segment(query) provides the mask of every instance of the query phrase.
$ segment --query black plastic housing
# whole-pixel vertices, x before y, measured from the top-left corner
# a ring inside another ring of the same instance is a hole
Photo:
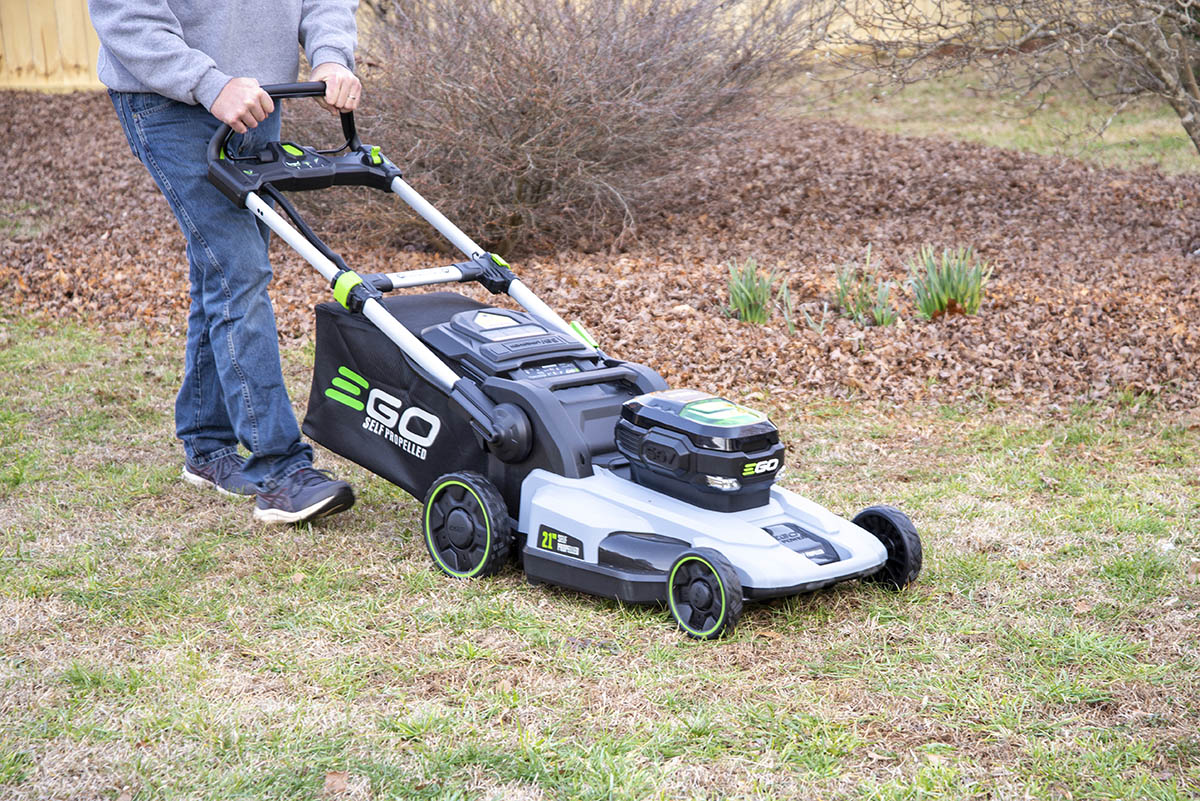
[[[761,507],[769,501],[770,487],[783,463],[784,447],[780,442],[777,429],[765,416],[713,395],[686,389],[649,393],[625,402],[615,431],[618,450],[630,461],[631,477],[638,484],[710,510],[729,512]],[[737,481],[734,489],[713,485]]]
[[[613,440],[614,428],[625,400],[667,386],[662,378],[645,366],[614,360],[572,338],[546,328],[525,312],[486,306],[452,292],[385,297],[381,304],[461,376],[455,390],[470,388],[495,405],[509,404],[528,420],[528,442],[517,455],[489,452],[459,405],[429,382],[372,323],[332,302],[316,306],[316,351],[312,387],[302,431],[310,438],[396,484],[419,499],[436,476],[466,469],[483,474],[501,491],[512,517],[518,517],[522,482],[536,467],[573,479],[592,475],[594,464],[609,465],[620,458]]]

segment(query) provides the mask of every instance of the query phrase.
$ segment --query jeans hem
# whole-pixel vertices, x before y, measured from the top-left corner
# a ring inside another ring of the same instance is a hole
[[[237,446],[229,446],[212,452],[202,457],[193,458],[185,456],[186,461],[194,466],[201,467],[208,465],[226,457],[237,454]]]

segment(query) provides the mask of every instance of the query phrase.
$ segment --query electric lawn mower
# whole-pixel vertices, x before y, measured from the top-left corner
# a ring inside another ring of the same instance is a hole
[[[579,323],[568,324],[516,277],[504,260],[480,247],[417,193],[378,147],[361,144],[352,112],[341,115],[345,144],[324,151],[283,141],[241,156],[227,150],[232,130],[223,125],[208,145],[208,178],[233,202],[248,209],[328,279],[336,302],[316,306],[316,357],[304,431],[311,439],[394,483],[423,502],[422,535],[435,565],[451,577],[472,578],[495,574],[515,555],[530,582],[553,584],[630,603],[665,603],[678,626],[693,638],[713,639],[734,629],[745,601],[800,594],[856,577],[902,588],[917,578],[922,558],[920,538],[908,517],[890,506],[870,506],[849,521],[774,483],[785,458],[777,429],[765,415],[718,397],[689,389],[670,389],[654,370],[608,356]],[[313,233],[280,191],[318,189],[355,184],[396,193],[467,257],[451,266],[382,274],[357,274]],[[391,290],[471,281],[512,298],[524,311],[488,306],[456,293],[442,292],[384,297]],[[323,82],[264,86],[273,99],[323,96]]]

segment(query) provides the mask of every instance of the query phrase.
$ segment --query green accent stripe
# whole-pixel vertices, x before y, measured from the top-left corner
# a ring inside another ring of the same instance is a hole
[[[361,394],[362,391],[360,387],[355,384],[338,377],[334,377],[331,382],[333,386],[351,395],[357,396]]]
[[[367,380],[357,373],[344,366],[339,366],[339,374],[344,377],[361,385],[364,389],[368,388],[369,384]]]
[[[289,154],[295,156],[300,156],[304,155],[304,151],[288,143],[282,144],[282,149]]]
[[[363,411],[365,407],[362,402],[339,391],[339,390],[330,388],[325,390],[324,395],[357,411]]]
[[[574,331],[590,346],[594,348],[598,348],[598,345],[596,341],[579,320],[575,320],[570,323],[570,328]]]
[[[345,271],[337,279],[333,287],[333,293],[336,300],[344,307],[348,308],[348,297],[350,292],[354,287],[363,283],[363,279],[356,273],[352,271]]]

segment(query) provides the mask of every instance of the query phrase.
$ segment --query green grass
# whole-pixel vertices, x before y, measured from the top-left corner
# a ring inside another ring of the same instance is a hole
[[[279,530],[254,525],[247,503],[203,493],[180,482],[171,415],[180,344],[65,325],[50,329],[0,316],[8,333],[0,352],[0,665],[0,797],[16,798],[166,799],[322,799],[326,773],[348,771],[346,797],[380,799],[929,798],[1190,798],[1200,784],[1200,661],[1197,657],[1200,585],[1186,578],[1186,565],[1200,553],[1196,493],[1200,430],[1140,397],[1107,409],[1082,405],[1050,416],[970,404],[897,408],[825,401],[769,409],[792,445],[784,483],[843,514],[883,501],[908,510],[922,530],[927,558],[920,582],[900,595],[859,583],[749,607],[732,639],[696,644],[674,632],[664,612],[526,584],[514,567],[490,581],[455,582],[434,573],[416,531],[417,505],[393,487],[322,451],[319,462],[352,479],[361,497],[353,511],[315,526]],[[284,354],[293,398],[306,397],[306,351]]]
[[[45,229],[48,223],[44,217],[39,218],[40,209],[35,205],[25,202],[0,204],[0,233],[6,237],[21,238],[30,238],[35,237]]]
[[[1194,173],[1200,170],[1200,157],[1171,107],[1151,97],[1132,104],[1114,118],[1111,106],[1076,91],[1052,92],[1040,108],[1013,94],[986,90],[982,76],[973,72],[920,82],[901,89],[872,85],[864,78],[848,79],[853,89],[835,98],[819,113],[866,127],[913,136],[962,139],[1011,149],[1079,158],[1104,166],[1127,168],[1156,166],[1168,173]]]

